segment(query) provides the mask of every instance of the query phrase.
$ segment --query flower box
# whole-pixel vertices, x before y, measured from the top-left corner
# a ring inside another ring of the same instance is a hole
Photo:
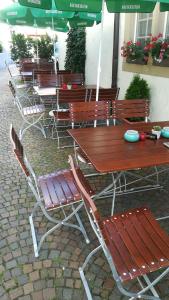
[[[160,62],[157,60],[153,58],[153,63],[151,63],[155,66],[164,67],[169,67],[169,58],[164,59]]]
[[[132,58],[133,59],[129,58],[126,58],[126,62],[132,64],[147,65],[147,61],[146,61],[142,58],[134,58],[136,59]]]

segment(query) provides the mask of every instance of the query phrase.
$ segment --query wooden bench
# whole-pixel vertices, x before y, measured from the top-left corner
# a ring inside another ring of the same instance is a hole
[[[98,100],[101,101],[108,101],[117,100],[118,98],[120,88],[116,87],[112,87],[114,88],[100,88],[99,91],[99,96]],[[89,101],[96,101],[96,89],[91,89],[89,95]]]

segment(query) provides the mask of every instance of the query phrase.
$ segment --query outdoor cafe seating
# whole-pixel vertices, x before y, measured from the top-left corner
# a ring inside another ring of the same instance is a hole
[[[18,162],[27,180],[28,185],[33,193],[35,199],[35,203],[30,216],[29,217],[35,257],[38,257],[41,248],[43,243],[48,235],[52,234],[53,231],[58,229],[62,226],[66,226],[70,227],[74,229],[78,229],[83,235],[85,239],[86,243],[90,243],[85,229],[83,225],[79,214],[78,213],[83,206],[83,202],[72,173],[72,169],[57,170],[52,173],[42,175],[37,178],[27,158],[22,144],[16,133],[16,131],[11,124],[10,135],[13,146],[13,151]],[[38,234],[38,228],[35,229],[34,219],[36,221],[38,209],[40,210],[45,217],[53,226],[40,236]],[[91,196],[93,196],[94,192],[86,179],[78,167],[77,171],[86,189]],[[60,219],[58,219],[58,214],[56,218],[52,213],[60,211],[61,215]],[[76,219],[77,225],[72,221],[73,216]]]
[[[127,211],[102,218],[97,208],[95,203],[90,196],[76,170],[75,165],[71,156],[69,156],[70,165],[78,188],[82,196],[91,227],[93,230],[98,240],[99,245],[88,254],[83,264],[79,269],[80,275],[86,292],[87,298],[89,300],[93,299],[91,293],[85,274],[85,269],[93,256],[100,250],[102,250],[109,265],[114,279],[120,292],[131,299],[160,299],[157,291],[154,286],[167,275],[169,271],[169,237],[152,214],[149,208],[145,207],[131,209]],[[137,279],[140,286],[140,290],[131,290],[124,285],[124,283]],[[152,272],[155,277],[150,278]]]

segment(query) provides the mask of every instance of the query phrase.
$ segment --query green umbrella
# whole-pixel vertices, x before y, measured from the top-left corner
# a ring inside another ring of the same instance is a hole
[[[19,0],[19,2],[18,0],[19,4],[29,7],[34,7],[43,9],[50,10],[52,7],[52,0]]]
[[[74,28],[76,27],[80,28],[81,27],[89,27],[93,26],[94,22],[93,20],[89,20],[83,19],[77,16],[78,17],[74,17],[74,18],[69,20],[70,27]]]
[[[125,13],[132,12],[152,12],[155,6],[155,2],[148,2],[145,0],[105,0],[106,4],[107,4],[107,8],[109,12],[127,12]],[[92,0],[94,1],[88,0],[55,0],[55,3],[58,10],[67,11],[91,12],[100,12],[102,8],[102,0]],[[166,1],[168,0],[163,0]]]

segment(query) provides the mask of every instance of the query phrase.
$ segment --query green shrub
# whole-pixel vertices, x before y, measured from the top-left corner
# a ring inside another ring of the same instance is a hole
[[[38,50],[39,58],[44,59],[50,60],[52,59],[53,51],[53,42],[51,38],[46,34],[47,35],[43,36],[39,39],[34,41],[34,53],[37,53],[37,47],[38,45]]]
[[[66,70],[70,70],[73,72],[81,73],[85,74],[85,70],[86,50],[86,34],[85,29],[79,28],[80,29],[74,28],[73,28],[69,30],[67,41],[66,39],[67,45],[65,63],[65,68]]]
[[[3,51],[3,47],[0,41],[0,53],[4,52]]]
[[[140,78],[140,75],[135,75],[128,88],[125,95],[125,99],[150,99],[150,88],[147,82],[147,81],[142,78]],[[145,119],[140,117],[135,117],[137,118],[127,118],[131,121],[142,121]]]
[[[31,58],[33,56],[31,52],[32,46],[32,39],[28,38],[27,38],[22,34],[16,34],[14,31],[12,34],[11,55],[11,58],[15,61],[17,61],[24,58]]]
[[[146,80],[145,80],[138,75],[135,75],[128,88],[125,95],[125,99],[150,99],[150,89]]]

